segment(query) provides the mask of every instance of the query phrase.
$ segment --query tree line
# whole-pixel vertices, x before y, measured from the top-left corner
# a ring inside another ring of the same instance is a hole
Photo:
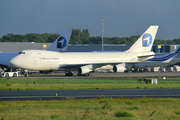
[[[44,43],[52,43],[57,39],[60,34],[48,34],[50,33],[36,34],[32,33],[24,35],[14,35],[12,32],[11,34],[5,35],[1,38],[0,37],[0,42],[27,42]],[[82,31],[79,29],[73,29],[72,32],[71,37],[69,43],[70,44],[102,44],[102,37],[100,36],[94,37],[90,37],[90,33],[89,33],[88,29],[83,29]],[[137,36],[125,37],[104,37],[103,39],[103,43],[106,44],[132,44],[140,37],[138,34]],[[180,44],[180,39],[166,40],[162,40],[156,39],[154,42],[154,44]]]

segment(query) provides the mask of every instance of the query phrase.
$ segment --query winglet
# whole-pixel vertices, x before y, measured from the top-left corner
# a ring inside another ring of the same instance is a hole
[[[152,46],[157,32],[159,26],[150,26],[141,36],[130,48],[130,49],[125,52],[147,52],[151,51]]]
[[[63,52],[67,50],[67,46],[69,42],[72,31],[72,29],[66,29],[55,41],[47,50],[54,51],[58,51],[59,53],[59,51]]]

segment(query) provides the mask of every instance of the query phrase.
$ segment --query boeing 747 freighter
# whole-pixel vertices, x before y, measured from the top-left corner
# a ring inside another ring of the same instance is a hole
[[[131,47],[129,50],[122,52],[70,52],[62,53],[58,52],[39,50],[24,50],[20,52],[17,56],[13,58],[10,62],[11,65],[17,68],[20,68],[28,70],[52,70],[69,71],[66,75],[73,75],[70,71],[78,71],[78,75],[87,74],[88,74],[105,66],[109,65],[113,66],[114,71],[117,72],[123,72],[129,69],[134,65],[138,63],[148,59],[153,58],[155,54],[151,50],[158,28],[158,26],[150,26],[140,37]]]

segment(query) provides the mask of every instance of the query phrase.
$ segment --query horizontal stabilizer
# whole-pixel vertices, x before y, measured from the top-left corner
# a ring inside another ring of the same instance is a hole
[[[155,56],[164,55],[164,52],[163,54],[157,53],[158,54],[146,55],[138,56],[138,58],[149,57]],[[166,52],[166,54],[167,54],[167,53]]]

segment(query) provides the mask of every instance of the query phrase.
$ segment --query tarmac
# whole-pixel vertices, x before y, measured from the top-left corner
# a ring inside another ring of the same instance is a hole
[[[180,89],[115,89],[109,90],[110,89],[106,90],[32,90],[14,91],[0,91],[0,101],[22,100],[40,100],[38,99],[45,100],[55,100],[74,99],[83,99],[96,98],[103,97],[124,98],[140,98],[144,97],[162,98],[180,98]]]
[[[94,72],[96,73],[91,73],[90,76],[77,76],[77,72],[76,74],[75,72],[73,76],[65,76],[65,73],[61,73],[45,74],[35,74],[29,75],[29,78],[42,78],[47,79],[52,78],[57,79],[61,78],[62,79],[120,79],[118,78],[128,79],[145,78],[151,78],[168,77],[180,77],[180,72],[150,72],[134,73],[131,72],[127,73],[100,73]]]

